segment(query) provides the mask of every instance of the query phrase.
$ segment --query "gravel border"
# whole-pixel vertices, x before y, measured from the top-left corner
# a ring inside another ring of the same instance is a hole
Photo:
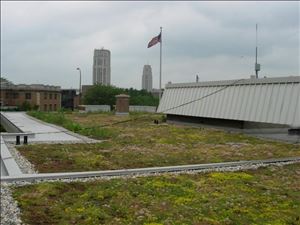
[[[68,183],[77,182],[88,182],[100,180],[109,180],[118,178],[127,179],[137,178],[142,177],[161,176],[167,174],[173,175],[188,174],[194,174],[214,172],[231,172],[240,171],[255,170],[259,168],[262,168],[272,166],[282,167],[282,166],[291,164],[300,163],[300,159],[296,161],[285,162],[281,162],[269,164],[262,163],[253,165],[253,164],[239,166],[214,168],[208,169],[201,169],[185,171],[171,172],[151,173],[131,175],[109,176],[101,176],[85,178],[75,178],[65,179],[67,178],[59,179],[52,179],[42,180],[42,179],[30,181],[23,181],[7,182],[7,185],[16,186],[22,186],[41,183],[44,182],[64,182]]]
[[[5,142],[8,149],[19,167],[22,173],[27,174],[34,174],[39,172],[35,169],[35,168],[33,164],[32,164],[22,155],[20,153],[15,147],[15,145],[8,142]]]

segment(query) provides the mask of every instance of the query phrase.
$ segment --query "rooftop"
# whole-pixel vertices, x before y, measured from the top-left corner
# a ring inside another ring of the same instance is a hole
[[[31,85],[24,84],[20,84],[16,85],[12,83],[5,82],[1,82],[1,90],[40,90],[45,91],[43,90],[52,91],[59,91],[61,90],[60,86],[47,85],[39,84],[29,84]]]

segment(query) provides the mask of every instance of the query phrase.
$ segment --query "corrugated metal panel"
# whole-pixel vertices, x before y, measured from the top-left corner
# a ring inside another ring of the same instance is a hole
[[[298,85],[298,90],[295,84],[291,84],[292,86],[292,91],[291,91],[292,93],[290,97],[290,103],[288,112],[287,117],[287,123],[290,124],[294,121],[292,121],[294,118],[294,110],[296,103],[296,99],[298,99],[299,93],[299,88],[300,88]],[[298,115],[299,117],[300,115],[300,110]]]
[[[237,109],[239,105],[238,106],[239,95],[238,95],[239,93],[240,85],[238,85],[234,87],[231,88],[234,89],[234,95],[231,107],[230,112],[231,117],[236,120],[238,119],[238,114]]]
[[[292,93],[292,90],[293,86],[289,84],[287,87],[286,92],[284,103],[282,118],[282,120],[284,123],[288,123],[288,119],[289,109],[290,111],[289,107],[292,99],[290,98]]]
[[[219,81],[198,83],[172,84],[167,85],[161,102],[158,108],[158,112],[170,114],[217,118],[238,120],[258,122],[294,125],[300,125],[300,76],[296,77],[269,78],[261,79],[253,79],[226,81]]]
[[[298,88],[298,94],[296,104],[294,116],[293,122],[294,120],[294,126],[300,126],[300,115],[299,117],[300,111],[300,88]]]

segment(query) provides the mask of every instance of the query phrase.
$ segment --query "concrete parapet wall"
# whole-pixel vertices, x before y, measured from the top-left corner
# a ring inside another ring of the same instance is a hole
[[[12,133],[18,132],[22,132],[21,130],[10,121],[1,113],[0,114],[0,118],[1,124],[7,132]]]
[[[110,106],[108,105],[81,105],[78,107],[86,112],[110,112],[111,110]],[[132,112],[150,112],[155,113],[156,111],[156,107],[154,106],[146,106],[133,105],[129,106],[129,111]]]
[[[111,110],[110,111],[110,106],[108,105],[82,105],[84,108],[86,113],[87,112],[110,112]]]
[[[154,106],[144,106],[133,105],[129,106],[129,111],[134,112],[150,112],[155,113],[156,111],[156,107]]]

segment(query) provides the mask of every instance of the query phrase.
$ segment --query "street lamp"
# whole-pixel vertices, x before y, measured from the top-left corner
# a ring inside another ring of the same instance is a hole
[[[79,70],[80,77],[79,84],[79,97],[81,94],[81,69],[79,68],[76,69]]]

